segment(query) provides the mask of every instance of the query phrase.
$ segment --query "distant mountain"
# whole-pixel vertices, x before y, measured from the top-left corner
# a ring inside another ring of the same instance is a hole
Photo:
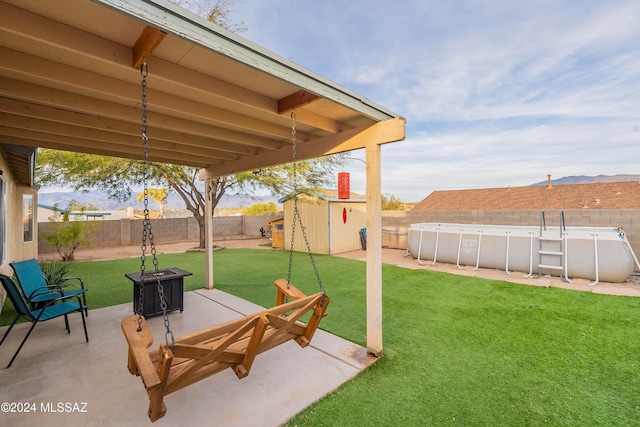
[[[578,176],[569,176],[556,179],[552,179],[551,183],[556,185],[569,184],[580,184],[587,183],[608,182],[633,181],[640,181],[640,174],[618,174],[616,175],[608,175],[586,176],[582,175]],[[532,184],[529,186],[543,186],[548,184],[547,180]]]
[[[91,204],[102,210],[115,210],[122,208],[132,207],[137,210],[143,208],[142,202],[138,203],[136,194],[124,203],[120,203],[114,200],[108,198],[106,193],[99,191],[81,192],[83,191],[76,191],[74,192],[61,192],[39,193],[38,198],[38,203],[49,206],[56,204],[61,208],[66,208],[70,201],[74,200],[82,204],[87,206]],[[267,203],[272,201],[277,203],[278,198],[270,196],[255,196],[243,194],[225,194],[221,199],[216,208],[233,208],[246,207],[258,203]],[[186,209],[185,204],[178,194],[171,192],[168,197],[165,210]],[[157,203],[150,199],[149,206],[150,209],[157,209]]]

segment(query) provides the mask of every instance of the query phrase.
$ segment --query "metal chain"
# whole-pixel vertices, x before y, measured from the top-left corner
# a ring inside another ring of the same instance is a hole
[[[293,180],[294,204],[291,239],[287,280],[287,286],[289,286],[292,271],[294,244],[295,238],[296,222],[299,222],[300,227],[309,257],[320,289],[323,295],[327,293],[326,292],[324,287],[310,247],[306,232],[306,228],[303,223],[298,206],[297,165],[297,156],[296,125],[296,120],[295,108],[291,113],[292,125],[291,123],[292,133],[293,171],[292,176]]]
[[[144,307],[144,285],[143,280],[145,273],[146,247],[147,235],[146,218],[143,222],[142,242],[141,251],[141,261],[139,281],[138,304],[137,310],[138,314],[138,326],[137,330],[138,332],[142,331],[142,319]],[[141,135],[143,147],[143,158],[146,163],[147,157],[147,91],[146,93],[147,83],[148,67],[146,61],[143,61],[140,70],[142,78],[141,86],[142,88],[142,102],[141,106],[142,110],[141,121]],[[143,179],[146,188],[146,167],[143,171],[144,174]]]
[[[163,315],[165,330],[165,341],[168,347],[172,349],[174,348],[175,341],[173,333],[170,328],[170,324],[167,312],[167,304],[164,293],[164,289],[161,283],[159,273],[159,267],[150,218],[148,205],[149,201],[148,183],[149,175],[148,145],[147,126],[147,86],[148,66],[145,59],[141,65],[142,85],[142,124],[141,133],[143,145],[143,183],[144,187],[143,194],[144,217],[143,221],[141,265],[140,268],[140,288],[138,306],[138,331],[141,331],[141,326],[143,311],[143,302],[145,271],[146,251],[147,247],[146,243],[148,238],[150,245],[150,251],[153,258],[154,273],[156,280],[156,290],[158,294]]]
[[[290,245],[288,269],[287,280],[287,288],[289,288],[290,280],[292,272],[293,258],[294,247],[297,216],[296,213],[298,210],[297,203],[298,199],[297,176],[297,153],[296,132],[295,109],[293,109],[291,113],[291,128],[292,150],[292,176],[293,186],[294,206],[294,210],[292,222],[291,241]]]

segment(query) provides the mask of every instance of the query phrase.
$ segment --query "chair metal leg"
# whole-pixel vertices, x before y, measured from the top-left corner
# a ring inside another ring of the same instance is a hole
[[[70,333],[70,328],[68,318],[68,317],[65,313],[64,317],[65,321],[65,326],[68,333],[69,335]]]
[[[0,345],[2,345],[2,344],[6,338],[13,327],[16,323],[20,316],[19,314],[18,316],[16,316],[11,324],[3,336],[2,340],[0,340]]]
[[[82,319],[84,330],[86,342],[90,342],[89,341],[88,335],[86,322],[85,318],[85,315],[81,306],[80,312]],[[86,308],[85,309],[86,311]]]
[[[82,295],[82,298],[84,306],[84,312],[87,317],[88,315],[88,306],[86,300],[86,293],[85,291]]]
[[[11,367],[12,364],[24,345],[26,341],[35,327],[35,326],[37,322],[33,322],[31,327],[15,353],[7,366],[7,369]]]

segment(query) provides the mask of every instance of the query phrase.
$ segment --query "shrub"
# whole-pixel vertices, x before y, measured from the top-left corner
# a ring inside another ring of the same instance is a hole
[[[74,258],[74,253],[77,248],[81,246],[87,246],[92,242],[87,236],[92,228],[94,226],[88,222],[78,220],[84,210],[72,220],[70,220],[70,214],[69,210],[63,211],[54,206],[54,214],[49,218],[50,224],[50,233],[42,233],[42,235],[49,245],[55,246],[57,251],[65,262],[71,262]]]

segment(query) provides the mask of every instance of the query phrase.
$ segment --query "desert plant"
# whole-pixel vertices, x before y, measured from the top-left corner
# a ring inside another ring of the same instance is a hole
[[[57,263],[54,261],[50,262],[41,262],[40,267],[46,282],[49,287],[62,287],[67,280],[68,270],[69,263]]]

